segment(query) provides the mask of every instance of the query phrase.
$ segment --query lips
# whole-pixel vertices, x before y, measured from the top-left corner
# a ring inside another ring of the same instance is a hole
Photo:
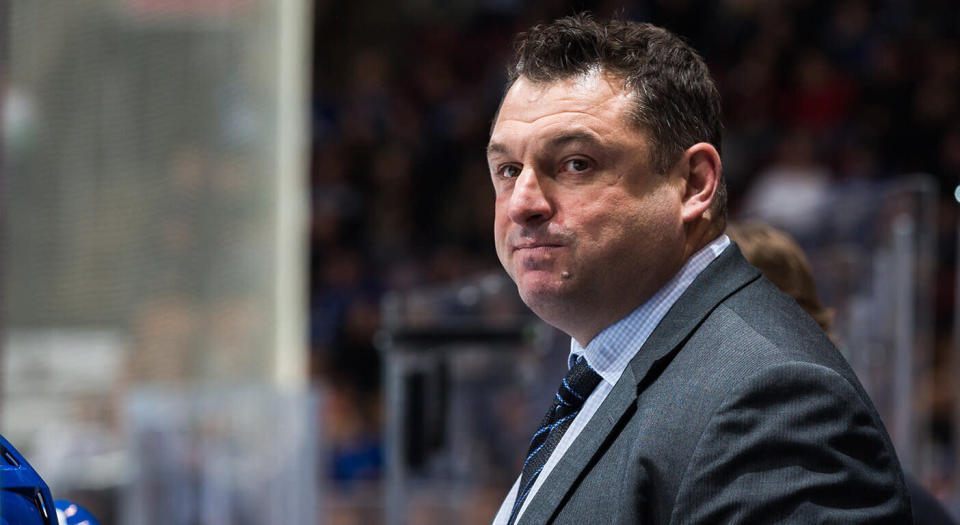
[[[524,254],[534,256],[541,254],[545,256],[558,249],[571,247],[574,243],[575,237],[572,233],[556,227],[553,231],[534,231],[523,229],[514,230],[507,235],[505,244],[510,253]]]
[[[525,250],[531,250],[543,248],[543,249],[556,248],[562,247],[563,245],[559,243],[547,242],[531,242],[527,243],[522,243],[514,245],[513,248],[514,251]]]

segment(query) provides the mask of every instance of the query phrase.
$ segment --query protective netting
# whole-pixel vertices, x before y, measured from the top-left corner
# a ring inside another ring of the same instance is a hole
[[[81,2],[15,0],[6,7],[7,64],[0,74],[4,87],[2,280],[3,360],[3,434],[19,445],[55,490],[107,491],[130,481],[131,463],[124,449],[123,422],[131,394],[148,384],[170,388],[246,384],[302,384],[306,371],[302,324],[305,289],[305,143],[308,1],[210,0],[97,0]]]

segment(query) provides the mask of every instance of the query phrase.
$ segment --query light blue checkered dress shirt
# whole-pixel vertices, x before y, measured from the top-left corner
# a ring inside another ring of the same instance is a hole
[[[570,367],[580,355],[585,355],[588,363],[603,378],[600,382],[560,440],[531,489],[517,517],[518,521],[556,464],[586,425],[616,383],[631,360],[676,301],[693,281],[731,242],[726,235],[721,235],[688,259],[680,271],[663,287],[647,301],[624,318],[600,332],[585,348],[572,338],[569,362]],[[493,525],[506,525],[516,497],[520,480],[519,476],[494,518]]]

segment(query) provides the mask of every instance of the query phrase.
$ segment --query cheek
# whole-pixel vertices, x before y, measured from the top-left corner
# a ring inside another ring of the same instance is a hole
[[[640,254],[656,251],[672,237],[679,223],[674,220],[669,206],[663,201],[655,199],[641,199],[619,196],[614,198],[583,203],[580,228],[587,250],[599,250],[608,253],[608,257],[618,258],[623,257],[631,259]]]
[[[583,241],[595,244],[603,244],[629,233],[632,224],[636,223],[637,217],[636,202],[617,196],[606,196],[605,198],[579,199],[571,204],[569,213],[563,215],[560,220],[565,221],[567,226],[578,231]]]
[[[510,222],[505,210],[502,206],[498,203],[495,209],[494,218],[494,230],[495,242],[499,245],[506,234]]]
[[[496,252],[502,264],[506,265],[506,239],[509,229],[510,221],[502,207],[498,204],[496,207],[494,221],[494,240]]]

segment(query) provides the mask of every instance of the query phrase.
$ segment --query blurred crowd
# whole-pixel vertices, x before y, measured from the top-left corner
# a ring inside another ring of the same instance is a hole
[[[493,195],[483,154],[492,118],[505,86],[505,66],[514,35],[530,25],[586,9],[601,17],[620,15],[665,26],[689,40],[711,67],[724,100],[725,126],[722,152],[732,214],[750,214],[803,233],[807,219],[825,195],[840,188],[865,187],[914,173],[930,173],[939,183],[935,320],[936,366],[946,367],[952,327],[957,219],[955,193],[960,176],[960,14],[952,0],[781,0],[653,0],[645,2],[573,2],[498,0],[459,2],[456,6],[427,0],[416,2],[317,2],[315,14],[311,184],[312,196],[310,334],[313,378],[329,386],[332,410],[328,411],[328,440],[336,452],[327,472],[341,482],[378,478],[382,473],[381,357],[372,342],[381,322],[380,300],[387,290],[411,290],[497,269],[492,240]],[[951,395],[933,395],[934,411],[949,419]],[[940,440],[951,441],[949,424],[941,423]]]

